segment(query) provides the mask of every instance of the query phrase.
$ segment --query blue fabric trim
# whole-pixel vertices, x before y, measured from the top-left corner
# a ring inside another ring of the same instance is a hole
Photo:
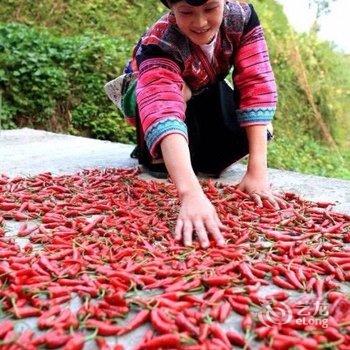
[[[187,139],[187,126],[183,121],[178,118],[174,117],[169,117],[171,118],[164,119],[156,123],[150,127],[147,131],[145,135],[145,139],[147,146],[150,150],[154,148],[164,134],[168,134],[172,129],[178,133],[184,134]]]
[[[242,110],[237,110],[236,112],[238,120],[240,123],[253,122],[259,122],[264,121],[268,122],[272,120],[276,111],[276,108],[272,107],[267,107],[265,108],[253,108]]]

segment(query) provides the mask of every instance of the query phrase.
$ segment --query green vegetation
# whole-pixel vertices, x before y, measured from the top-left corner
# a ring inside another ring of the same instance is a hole
[[[134,130],[126,124],[117,110],[108,100],[104,93],[103,86],[107,81],[119,75],[140,35],[165,10],[158,0],[143,2],[127,0],[89,0],[82,2],[75,0],[50,0],[43,2],[24,0],[3,0],[0,11],[0,128],[5,129],[26,126],[122,142],[135,142]],[[292,32],[280,6],[272,0],[255,0],[255,5],[262,21],[268,41],[271,59],[279,87],[279,105],[274,124],[276,138],[269,148],[269,166],[279,168],[321,175],[350,179],[350,80],[349,57],[335,53],[329,43],[320,42],[314,33],[299,35]],[[323,120],[329,135],[337,144],[336,149],[330,146],[324,131],[320,126]]]
[[[24,25],[14,24],[0,25],[0,35],[2,47],[0,45],[0,83],[4,86],[1,124],[3,128],[10,128],[16,125],[33,127],[84,135],[102,139],[108,139],[123,142],[133,140],[134,134],[132,128],[126,125],[113,106],[107,99],[103,89],[104,83],[120,73],[129,49],[126,40],[119,38],[114,39],[101,35],[95,35],[93,41],[91,35],[86,35],[67,37],[57,37],[44,30],[39,31]]]

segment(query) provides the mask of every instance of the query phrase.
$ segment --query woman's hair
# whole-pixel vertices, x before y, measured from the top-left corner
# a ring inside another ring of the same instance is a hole
[[[185,0],[187,3],[193,6],[198,6],[202,5],[209,0]],[[161,1],[165,6],[169,7],[174,4],[182,0],[161,0]]]
[[[169,7],[174,4],[182,0],[161,0],[161,1],[165,6]]]

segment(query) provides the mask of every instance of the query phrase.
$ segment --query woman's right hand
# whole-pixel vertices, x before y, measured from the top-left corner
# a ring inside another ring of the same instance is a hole
[[[193,234],[195,232],[202,248],[208,248],[210,245],[208,235],[212,236],[218,246],[225,246],[225,241],[221,231],[226,228],[221,222],[214,207],[202,190],[195,190],[181,195],[181,206],[175,229],[175,240],[183,240],[185,246],[192,246]]]
[[[226,227],[221,223],[214,207],[204,193],[196,176],[192,168],[190,158],[189,148],[185,138],[181,135],[175,133],[165,136],[161,143],[161,148],[163,157],[170,176],[177,189],[181,204],[180,210],[174,234],[177,240],[182,240],[186,246],[191,246],[193,238],[193,232],[196,232],[197,236],[202,247],[206,248],[210,246],[208,235],[211,235],[219,246],[225,245],[224,237],[220,231]]]

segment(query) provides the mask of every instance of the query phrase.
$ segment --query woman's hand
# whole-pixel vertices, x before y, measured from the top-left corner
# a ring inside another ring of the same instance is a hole
[[[277,210],[281,208],[286,208],[286,202],[277,195],[272,193],[268,180],[267,159],[267,127],[264,125],[253,125],[246,127],[247,136],[249,144],[249,157],[247,171],[240,183],[238,189],[249,194],[254,201],[259,207],[263,206],[263,200],[266,200]],[[272,124],[268,127],[271,131]]]
[[[219,247],[225,245],[225,240],[220,230],[225,229],[225,227],[221,222],[214,207],[205,195],[202,190],[195,190],[183,195],[181,199],[181,206],[175,230],[175,239],[179,240],[183,239],[184,245],[188,246],[192,245],[193,237],[193,232],[195,232],[202,248],[208,248],[210,244],[209,242],[208,233],[212,236]]]
[[[269,185],[268,180],[267,171],[258,175],[252,174],[248,171],[243,178],[239,184],[238,189],[250,195],[251,197],[258,206],[261,207],[263,206],[262,200],[266,200],[271,203],[276,210],[283,208],[286,208],[286,204],[284,200],[277,195],[273,194]]]
[[[179,134],[170,134],[163,139],[161,143],[162,154],[167,168],[171,178],[177,189],[181,203],[180,210],[175,229],[174,236],[177,240],[183,239],[184,244],[188,246],[192,244],[193,236],[193,232],[195,231],[202,247],[206,249],[209,245],[208,233],[211,235],[219,246],[226,244],[220,230],[225,228],[219,219],[214,207],[204,193],[194,172],[191,165],[188,145],[184,137]]]

